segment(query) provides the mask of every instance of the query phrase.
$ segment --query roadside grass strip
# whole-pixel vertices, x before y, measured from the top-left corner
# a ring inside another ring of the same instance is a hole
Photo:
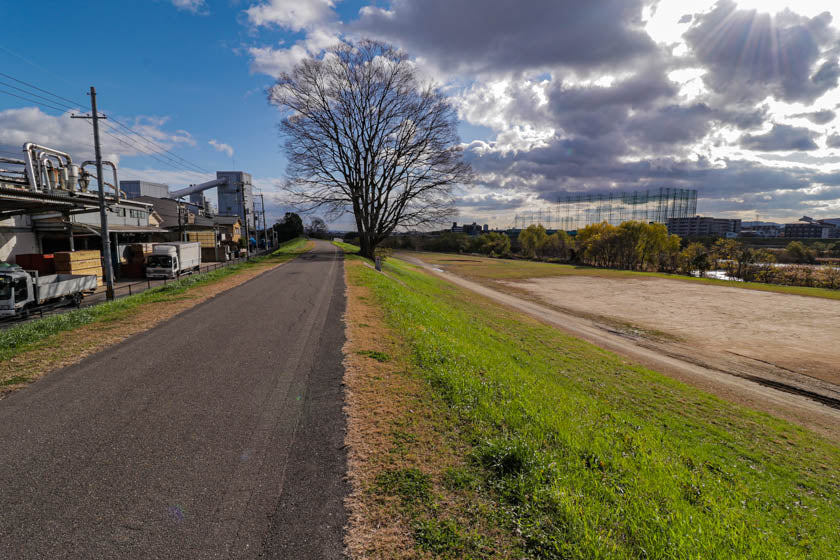
[[[0,331],[0,364],[26,351],[49,343],[49,339],[60,333],[72,330],[92,323],[114,321],[125,317],[141,305],[164,302],[189,297],[189,291],[193,288],[210,284],[229,276],[261,265],[276,264],[292,259],[306,249],[306,239],[298,238],[282,244],[272,254],[263,256],[198,275],[189,275],[162,286],[152,288],[141,293],[93,306],[49,316]],[[13,378],[0,380],[0,386],[16,384]]]
[[[412,411],[441,423],[438,455],[457,453],[463,463],[440,467],[402,462],[374,477],[367,491],[393,498],[394,514],[406,517],[419,556],[489,558],[522,552],[525,557],[574,559],[669,558],[840,558],[840,449],[817,435],[770,416],[722,401],[459,288],[403,262],[388,259],[384,276],[365,266],[348,267],[348,281],[369,291],[407,356],[408,366],[400,375],[419,380],[427,391]],[[405,457],[418,448],[417,435],[408,423],[393,444]],[[504,553],[495,548],[501,540],[489,527],[502,531],[514,543]],[[452,496],[462,496],[460,509],[452,509]]]
[[[840,300],[840,290],[822,288],[748,282],[702,277],[693,277],[675,274],[599,268],[586,266],[524,260],[505,259],[442,253],[420,252],[415,255],[424,261],[464,277],[478,281],[491,282],[563,276],[589,276],[605,278],[657,278],[762,291]]]

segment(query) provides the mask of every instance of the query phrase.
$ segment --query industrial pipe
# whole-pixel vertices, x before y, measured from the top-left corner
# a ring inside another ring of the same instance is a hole
[[[114,184],[109,186],[114,187],[115,194],[115,198],[117,202],[122,198],[126,198],[125,193],[119,189],[119,184],[116,165],[112,162],[104,160],[101,161],[102,165],[106,165],[111,167],[113,174],[114,180]],[[81,164],[82,171],[88,165],[95,165],[97,162],[88,160]],[[104,188],[104,186],[109,184],[103,180],[104,185],[100,185],[99,188]]]
[[[195,185],[192,185],[186,188],[170,192],[170,198],[177,199],[194,193],[201,192],[208,189],[222,185],[227,184],[228,180],[226,177],[222,177],[203,183]]]
[[[40,166],[40,156],[38,160],[39,167],[36,171],[36,164],[34,159],[35,151],[48,154],[58,158],[60,164],[63,157],[66,161],[66,166],[72,166],[72,159],[69,154],[54,149],[28,142],[23,145],[23,150],[26,157],[25,163],[31,186],[31,190],[35,191],[39,190],[39,179],[41,171]]]

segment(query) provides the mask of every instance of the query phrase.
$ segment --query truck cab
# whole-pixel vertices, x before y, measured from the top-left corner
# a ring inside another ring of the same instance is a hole
[[[179,261],[176,248],[171,246],[155,246],[153,250],[153,254],[148,257],[146,272],[147,278],[156,278],[161,277],[170,278],[174,278],[178,276],[180,272]]]
[[[11,317],[21,313],[28,305],[34,301],[34,289],[31,276],[18,266],[2,263],[0,266],[0,318]]]

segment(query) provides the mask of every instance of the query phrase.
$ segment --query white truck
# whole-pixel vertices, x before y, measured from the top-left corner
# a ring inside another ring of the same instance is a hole
[[[97,286],[97,277],[93,275],[56,274],[41,276],[35,271],[25,271],[20,266],[7,263],[0,263],[0,318],[25,317],[35,309],[72,303],[79,307],[85,294],[93,293]]]
[[[201,262],[201,247],[199,242],[172,242],[168,243],[155,243],[152,248],[152,254],[148,257],[146,267],[146,278],[175,278],[183,274],[199,270]]]

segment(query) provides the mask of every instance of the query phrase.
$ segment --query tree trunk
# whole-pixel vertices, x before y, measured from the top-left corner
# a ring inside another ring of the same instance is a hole
[[[372,236],[369,232],[364,232],[360,234],[360,255],[371,260],[374,260],[375,247],[372,241]]]

